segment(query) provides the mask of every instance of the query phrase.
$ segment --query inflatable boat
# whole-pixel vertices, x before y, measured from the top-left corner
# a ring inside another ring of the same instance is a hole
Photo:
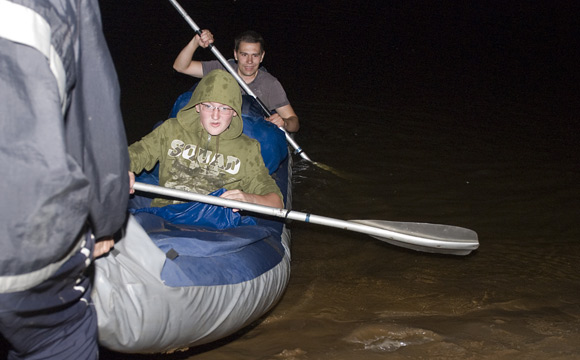
[[[109,254],[95,261],[95,285],[92,295],[98,316],[99,341],[102,346],[115,351],[127,353],[166,353],[208,343],[228,336],[262,317],[280,300],[288,283],[290,274],[290,233],[282,219],[274,219],[259,215],[235,213],[228,209],[207,205],[203,216],[193,224],[181,221],[171,221],[148,209],[151,196],[140,194],[130,201],[130,215],[123,235]],[[283,194],[286,208],[291,207],[291,158],[282,132],[259,116],[244,114],[244,133],[259,140],[266,163]],[[228,210],[234,225],[210,224],[213,211],[219,213]],[[137,181],[155,184],[155,173],[140,175]],[[285,152],[285,157],[272,156]]]

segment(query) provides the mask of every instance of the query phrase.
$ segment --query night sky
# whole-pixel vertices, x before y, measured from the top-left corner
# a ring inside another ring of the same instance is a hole
[[[546,133],[556,141],[574,144],[580,109],[577,98],[580,91],[578,31],[580,3],[569,1],[382,1],[369,2],[325,1],[309,3],[290,1],[183,1],[179,2],[201,28],[209,28],[215,35],[217,49],[230,58],[235,34],[251,28],[263,34],[267,42],[265,67],[282,81],[292,103],[326,100],[330,92],[336,101],[352,102],[353,92],[371,105],[375,103],[410,106],[415,104],[451,107],[492,122],[494,117],[484,113],[491,108],[520,107],[540,115],[536,125],[519,124],[525,131]],[[104,28],[118,72],[123,92],[122,103],[129,138],[132,142],[149,131],[151,124],[166,116],[175,98],[192,84],[191,78],[174,72],[171,66],[176,55],[192,36],[192,30],[168,1],[139,2],[101,2]],[[213,59],[211,52],[197,50],[198,59]]]

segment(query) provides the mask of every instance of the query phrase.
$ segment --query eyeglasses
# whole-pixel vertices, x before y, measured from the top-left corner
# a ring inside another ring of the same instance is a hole
[[[217,109],[219,114],[230,115],[233,111],[233,109],[229,107],[225,106],[214,106],[210,104],[204,103],[200,103],[201,107],[201,110],[205,112],[212,112]]]

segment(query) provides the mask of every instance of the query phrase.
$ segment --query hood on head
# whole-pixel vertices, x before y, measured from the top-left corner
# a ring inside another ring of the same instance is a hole
[[[177,117],[184,120],[191,117],[186,115],[194,115],[194,118],[200,119],[194,108],[198,104],[205,102],[215,102],[223,104],[233,108],[237,115],[232,117],[232,121],[230,127],[222,134],[227,138],[233,138],[238,136],[242,133],[243,125],[241,117],[242,98],[240,88],[233,76],[226,71],[218,69],[210,72],[202,78],[195,89],[189,102],[180,112]]]

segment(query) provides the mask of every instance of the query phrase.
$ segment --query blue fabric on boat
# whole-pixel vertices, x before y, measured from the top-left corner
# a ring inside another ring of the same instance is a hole
[[[277,230],[264,226],[252,225],[226,229],[215,229],[171,223],[152,213],[139,213],[134,216],[141,225],[151,236],[155,243],[163,250],[167,252],[172,249],[177,252],[177,256],[187,255],[195,257],[210,257],[223,256],[230,253],[239,251],[244,247],[271,236]],[[179,238],[185,239],[183,241],[174,241]]]
[[[177,114],[189,101],[190,100],[194,90],[197,85],[197,82],[191,89],[178,96],[178,97],[175,102],[169,115],[168,118],[174,118],[178,115]]]
[[[176,287],[187,286],[210,286],[234,284],[250,280],[276,266],[282,259],[284,255],[284,249],[279,239],[281,234],[273,228],[253,225],[236,227],[224,230],[215,230],[185,225],[172,224],[155,215],[148,213],[139,213],[136,218],[146,231],[154,243],[168,255],[160,275],[164,283],[168,286]]]
[[[243,133],[250,137],[255,139],[260,142],[262,156],[265,164],[271,174],[278,169],[279,165],[285,160],[288,155],[288,150],[286,142],[285,134],[273,124],[265,120],[260,116],[243,115]]]
[[[230,208],[197,202],[186,202],[184,203],[174,204],[161,207],[147,207],[129,210],[135,215],[144,212],[150,213],[159,216],[168,221],[174,224],[183,224],[201,226],[216,229],[226,229],[239,226],[254,225],[256,224],[252,217],[246,216],[242,217],[239,212],[235,212]],[[218,197],[226,191],[224,188],[213,192],[209,195]]]
[[[249,95],[242,95],[242,114],[249,115],[261,116],[264,115],[264,111],[260,105],[256,100],[256,99]],[[275,112],[275,111],[270,112],[270,114],[276,113]]]
[[[255,225],[255,220],[249,216],[241,216],[239,212],[233,212],[233,209],[197,202],[188,202],[160,207],[150,207],[152,197],[148,195],[144,196],[135,196],[130,199],[129,204],[129,211],[134,215],[141,213],[150,213],[158,216],[174,224],[183,224],[201,226],[214,229],[225,229],[238,226]],[[140,175],[136,177],[136,181],[154,185],[158,185],[158,172],[157,165],[154,169],[148,172],[144,171]],[[225,189],[219,189],[208,195],[219,196],[225,192]]]

